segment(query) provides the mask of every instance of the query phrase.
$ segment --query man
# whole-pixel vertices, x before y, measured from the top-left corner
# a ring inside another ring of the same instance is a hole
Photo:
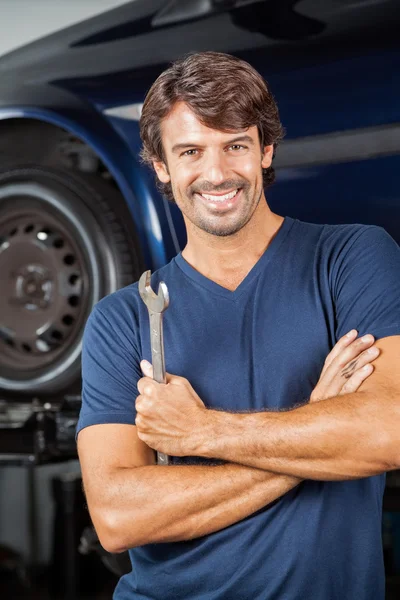
[[[272,213],[263,192],[274,180],[273,155],[284,133],[275,102],[263,79],[249,64],[227,55],[209,52],[192,55],[174,64],[158,78],[145,99],[141,120],[144,159],[154,167],[163,192],[181,208],[187,229],[187,245],[177,257],[153,275],[152,286],[164,279],[172,299],[164,320],[167,384],[158,384],[151,379],[150,350],[147,310],[134,283],[99,302],[86,326],[83,356],[83,401],[78,431],[78,446],[89,509],[103,546],[114,552],[130,549],[133,571],[119,581],[114,599],[369,600],[382,600],[385,592],[381,542],[381,513],[385,471],[399,467],[400,376],[396,367],[400,353],[400,249],[381,228],[361,225],[314,225]],[[174,456],[172,466],[156,466],[152,448]]]

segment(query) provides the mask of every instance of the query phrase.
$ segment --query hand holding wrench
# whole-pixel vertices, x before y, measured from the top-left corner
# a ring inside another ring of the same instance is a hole
[[[159,383],[166,383],[166,378],[163,335],[163,312],[168,308],[169,302],[169,295],[167,286],[164,282],[160,282],[157,295],[151,287],[151,271],[147,270],[141,275],[138,286],[140,295],[148,309],[150,325],[150,336],[152,360],[153,372],[153,379]],[[169,465],[169,458],[165,453],[157,452],[157,464]]]

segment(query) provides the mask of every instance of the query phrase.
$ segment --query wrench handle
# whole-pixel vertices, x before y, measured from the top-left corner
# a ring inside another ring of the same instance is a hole
[[[163,330],[163,317],[162,313],[156,313],[149,310],[150,322],[150,334],[151,348],[153,372],[153,379],[159,383],[166,383],[165,358],[164,353]]]
[[[163,327],[163,314],[154,312],[149,309],[150,329],[150,334],[153,374],[153,379],[159,383],[166,383],[165,357],[164,354]],[[168,465],[169,463],[169,457],[165,454],[157,451],[157,464]]]

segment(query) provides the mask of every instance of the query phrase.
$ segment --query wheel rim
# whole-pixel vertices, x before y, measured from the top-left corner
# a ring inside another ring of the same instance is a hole
[[[80,357],[83,326],[93,305],[100,297],[100,282],[99,261],[91,237],[62,194],[35,182],[23,182],[3,185],[0,189],[0,271],[2,280],[2,292],[0,296],[0,386],[7,389],[24,391],[27,387],[55,379]],[[117,288],[114,280],[110,288]]]

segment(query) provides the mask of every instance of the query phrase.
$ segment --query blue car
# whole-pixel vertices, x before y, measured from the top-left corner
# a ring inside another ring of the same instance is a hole
[[[139,161],[140,140],[138,123],[145,94],[159,73],[173,60],[191,51],[216,50],[235,54],[250,62],[268,81],[278,104],[287,135],[275,154],[276,182],[268,192],[269,205],[277,213],[319,223],[370,223],[381,225],[400,242],[400,104],[397,97],[400,86],[400,13],[396,0],[138,0],[48,36],[0,58],[0,391],[3,398],[59,397],[80,392],[80,360],[83,326],[94,304],[102,297],[138,279],[145,268],[154,270],[165,264],[185,246],[185,231],[179,209],[158,194],[153,173]]]

